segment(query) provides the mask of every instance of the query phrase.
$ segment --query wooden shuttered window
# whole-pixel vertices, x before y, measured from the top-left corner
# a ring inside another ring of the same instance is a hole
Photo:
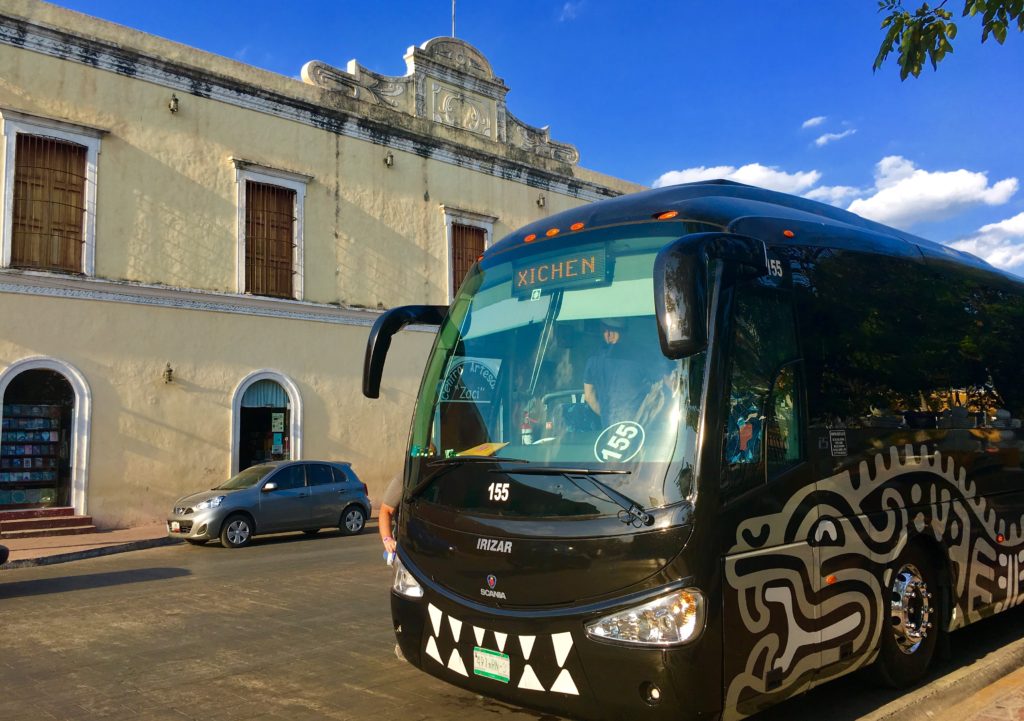
[[[11,266],[16,267],[82,273],[82,253],[84,235],[87,147],[78,144],[48,137],[18,133],[16,139],[11,250]]]
[[[453,293],[458,290],[472,266],[484,252],[486,233],[484,228],[456,223],[452,223],[452,285]]]
[[[295,239],[294,235],[296,191],[287,188],[246,180],[245,233],[245,291],[252,294],[285,298],[293,298],[293,282]]]

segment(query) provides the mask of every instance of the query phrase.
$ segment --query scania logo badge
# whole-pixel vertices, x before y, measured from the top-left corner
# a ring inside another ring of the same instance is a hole
[[[498,591],[494,590],[497,584],[497,576],[490,574],[486,576],[486,581],[488,588],[481,588],[480,591],[481,595],[502,600],[506,600],[506,594],[502,591]]]

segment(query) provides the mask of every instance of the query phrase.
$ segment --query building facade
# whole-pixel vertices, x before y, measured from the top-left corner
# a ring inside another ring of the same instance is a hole
[[[409,303],[446,303],[483,247],[519,225],[567,208],[640,188],[582,168],[576,149],[515,118],[506,107],[507,88],[480,52],[458,39],[438,38],[408,50],[404,77],[381,76],[352,61],[344,70],[316,61],[305,64],[301,82],[34,0],[9,0],[0,11],[0,362],[3,434],[0,450],[0,510],[65,504],[107,526],[124,526],[162,518],[176,497],[220,482],[240,468],[268,459],[315,458],[350,461],[377,496],[387,478],[401,468],[412,403],[432,332],[401,333],[389,358],[380,401],[369,403],[359,393],[366,333],[381,309]]]

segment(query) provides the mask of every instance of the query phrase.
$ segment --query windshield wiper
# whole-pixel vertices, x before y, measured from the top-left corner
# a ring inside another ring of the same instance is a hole
[[[406,496],[407,501],[413,500],[438,478],[453,469],[468,463],[527,463],[527,460],[512,458],[502,458],[493,456],[471,455],[455,456],[447,458],[441,458],[427,462],[426,466],[436,468],[436,470],[410,489]]]
[[[551,467],[535,466],[530,468],[514,469],[510,473],[521,475],[563,475],[579,487],[578,481],[587,480],[603,493],[608,498],[622,509],[618,517],[624,523],[636,527],[653,525],[655,519],[637,502],[594,477],[598,475],[627,475],[632,472],[626,470],[596,469],[565,467]],[[506,472],[501,470],[490,470],[491,473]]]

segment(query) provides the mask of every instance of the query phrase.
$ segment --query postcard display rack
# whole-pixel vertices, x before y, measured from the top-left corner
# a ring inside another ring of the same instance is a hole
[[[59,502],[61,459],[67,457],[67,442],[66,429],[62,428],[62,405],[24,405],[12,404],[3,406],[2,439],[0,446],[0,507],[50,506]]]

